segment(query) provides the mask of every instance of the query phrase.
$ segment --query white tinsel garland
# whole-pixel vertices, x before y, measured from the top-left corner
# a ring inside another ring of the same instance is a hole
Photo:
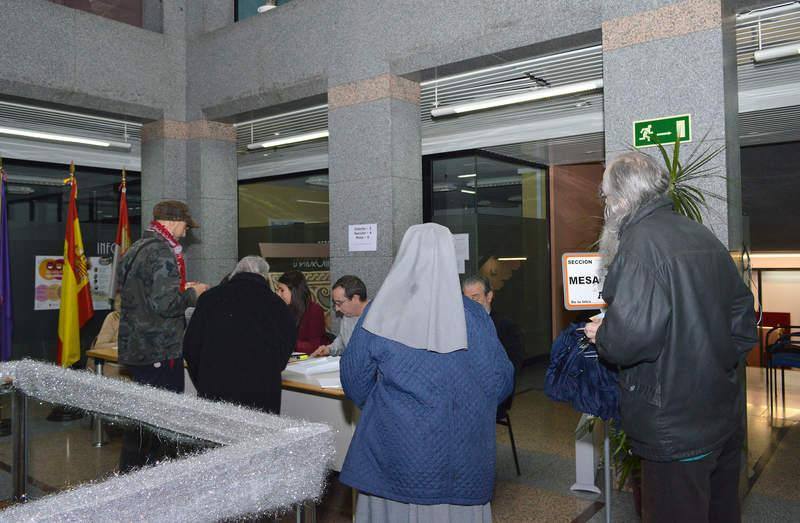
[[[12,378],[16,389],[40,400],[145,423],[163,430],[223,445],[199,454],[85,485],[0,512],[0,521],[170,521],[217,521],[255,514],[278,512],[306,500],[318,499],[322,494],[326,474],[334,456],[333,431],[329,426],[286,418],[226,403],[210,401],[83,372],[62,369],[50,364],[23,360],[0,364],[0,379]]]

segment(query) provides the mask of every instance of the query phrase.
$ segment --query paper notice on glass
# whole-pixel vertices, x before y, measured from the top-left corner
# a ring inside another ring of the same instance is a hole
[[[465,260],[463,259],[457,259],[457,265],[459,274],[464,274],[466,271],[465,264]]]
[[[111,286],[112,270],[112,258],[108,257],[88,257],[89,267],[88,273],[94,310],[111,310],[109,291]]]
[[[322,388],[342,388],[342,386],[340,378],[338,376],[336,377],[316,378]]]
[[[348,243],[350,252],[373,251],[377,251],[377,224],[352,224],[348,226],[349,228],[349,241]]]
[[[456,259],[461,260],[469,260],[469,233],[462,233],[460,234],[453,234],[453,240],[455,249]]]

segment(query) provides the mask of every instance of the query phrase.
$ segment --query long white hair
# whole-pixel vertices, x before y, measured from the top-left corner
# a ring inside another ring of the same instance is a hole
[[[669,189],[669,175],[654,159],[647,155],[637,152],[628,152],[618,156],[608,165],[603,175],[601,194],[605,201],[605,223],[600,237],[599,248],[605,268],[610,265],[617,253],[620,237],[620,229],[631,216],[641,207],[666,194]]]

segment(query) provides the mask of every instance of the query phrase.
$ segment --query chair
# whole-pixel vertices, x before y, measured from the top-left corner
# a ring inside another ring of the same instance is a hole
[[[508,412],[511,406],[513,395],[513,393],[508,399],[498,406],[496,418],[496,423],[507,427],[508,429],[517,476],[521,476],[521,474],[515,441],[512,428],[509,412]]]
[[[785,368],[800,368],[800,331],[793,331],[793,329],[800,329],[800,326],[784,326],[771,329],[767,334],[767,340],[772,332],[781,329],[786,330],[780,336],[777,341],[769,345],[766,350],[767,356],[767,389],[770,416],[774,412],[773,401],[777,404],[777,370],[781,370],[781,391],[782,405],[785,412]]]
[[[766,328],[786,326],[791,324],[791,317],[790,313],[780,312],[770,312],[764,311],[761,315],[760,327]],[[770,341],[769,334],[775,330],[769,331],[766,336],[760,336],[759,349],[760,352],[758,366],[765,367],[767,358],[766,349]]]

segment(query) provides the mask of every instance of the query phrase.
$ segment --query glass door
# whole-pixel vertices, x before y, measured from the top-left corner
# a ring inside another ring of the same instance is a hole
[[[484,151],[470,151],[426,157],[423,162],[426,185],[425,211],[427,220],[447,226],[454,234],[465,233],[469,235],[469,259],[465,262],[464,275],[481,274],[489,280],[494,294],[493,310],[516,323],[523,334],[526,359],[548,354],[551,342],[551,313],[547,170],[542,166],[500,156]]]

